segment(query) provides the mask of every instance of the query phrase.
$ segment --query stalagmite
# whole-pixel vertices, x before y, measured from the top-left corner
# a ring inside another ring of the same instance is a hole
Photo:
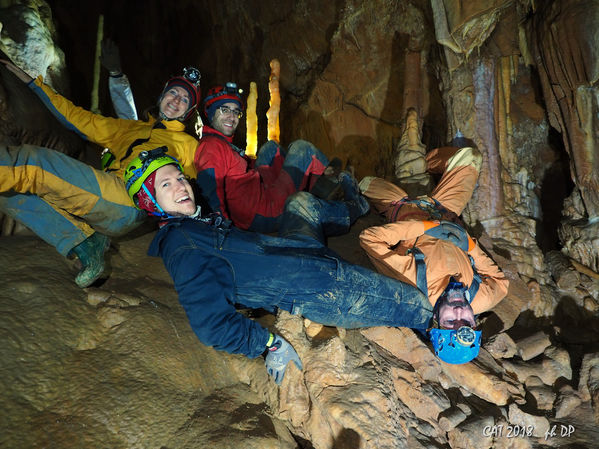
[[[280,64],[277,59],[273,59],[270,63],[271,70],[269,82],[269,87],[270,97],[269,104],[270,106],[267,112],[268,126],[268,140],[279,142],[280,136],[279,124],[280,102],[279,82],[280,70]]]
[[[250,90],[247,101],[246,124],[246,150],[245,154],[250,157],[255,158],[257,153],[257,115],[256,111],[257,103],[257,86],[255,82],[250,82]]]
[[[98,95],[100,74],[101,62],[100,64],[101,47],[101,43],[103,39],[103,26],[104,16],[99,14],[98,23],[95,58],[94,62],[93,83],[91,97],[91,105],[90,110],[95,113],[100,113],[99,106],[99,100]]]

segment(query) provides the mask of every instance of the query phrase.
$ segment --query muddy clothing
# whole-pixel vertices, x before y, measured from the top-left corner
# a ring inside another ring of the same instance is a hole
[[[481,157],[479,151],[469,148],[446,147],[433,150],[426,155],[428,172],[444,174],[429,198],[422,198],[424,203],[418,204],[401,202],[407,195],[401,188],[380,178],[365,178],[360,185],[363,194],[368,198],[375,209],[386,216],[391,223],[367,229],[360,234],[360,243],[379,272],[417,286],[417,264],[411,251],[414,246],[424,254],[429,300],[433,306],[452,277],[470,287],[474,276],[471,257],[478,273],[483,279],[471,304],[475,314],[489,310],[506,296],[508,288],[508,281],[501,270],[472,238],[467,252],[447,241],[424,234],[429,226],[425,221],[456,221],[472,195],[480,169]],[[441,204],[441,209],[433,200]]]
[[[318,149],[308,142],[302,141],[294,141],[286,151],[273,141],[268,142],[260,148],[256,161],[244,155],[244,151],[231,144],[233,139],[206,125],[195,155],[195,164],[198,174],[198,183],[213,210],[232,220],[237,227],[258,232],[275,232],[279,227],[286,198],[295,192],[307,190],[314,177],[322,174],[329,161]]]
[[[192,328],[202,343],[220,350],[257,357],[265,350],[270,333],[258,323],[239,313],[235,306],[239,305],[254,309],[261,308],[272,311],[278,308],[326,325],[350,328],[384,326],[427,328],[432,314],[432,307],[419,289],[342,260],[312,235],[303,233],[305,229],[318,227],[323,215],[335,215],[328,207],[338,207],[339,203],[320,200],[302,191],[290,197],[282,220],[286,238],[259,234],[189,218],[173,219],[157,233],[149,249],[149,255],[162,257],[166,268],[173,279],[180,301],[186,312]],[[317,205],[294,207],[295,195],[304,196],[309,195]],[[301,215],[305,212],[309,214],[318,211],[316,215]]]

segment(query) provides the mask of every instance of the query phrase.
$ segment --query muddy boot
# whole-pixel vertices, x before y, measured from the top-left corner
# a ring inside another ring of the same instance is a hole
[[[360,192],[359,186],[357,181],[351,172],[343,170],[339,176],[339,183],[343,189],[345,200],[349,210],[350,220],[352,224],[356,219],[368,213],[370,209],[370,206],[367,199]]]
[[[110,242],[108,238],[102,234],[96,232],[72,249],[70,254],[76,255],[80,260],[82,267],[75,279],[76,284],[82,288],[88,287],[99,278],[103,273],[105,268],[104,255],[105,251],[109,248]]]
[[[339,182],[338,177],[341,171],[342,163],[339,158],[332,159],[322,175],[321,174],[311,188],[309,192],[321,199],[330,200],[341,200],[343,197],[343,190]]]

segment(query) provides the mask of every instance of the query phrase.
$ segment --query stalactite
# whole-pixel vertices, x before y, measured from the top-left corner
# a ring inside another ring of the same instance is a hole
[[[482,203],[486,204],[487,208],[479,213],[482,219],[493,219],[499,217],[503,214],[503,205],[504,201],[500,175],[501,167],[501,158],[498,146],[498,137],[495,131],[495,110],[494,106],[495,96],[495,63],[491,60],[481,60],[474,73],[473,79],[476,128],[477,133],[486,146],[486,163],[482,169],[487,175],[488,183],[484,186],[479,186],[483,196]]]

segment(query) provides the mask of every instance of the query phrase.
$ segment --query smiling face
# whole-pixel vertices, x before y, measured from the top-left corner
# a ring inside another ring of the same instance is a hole
[[[464,297],[463,292],[459,295],[456,290],[451,290],[447,296],[443,296],[439,299],[440,303],[438,307],[438,317],[439,327],[443,329],[457,329],[462,326],[467,326],[475,329],[475,321],[474,314],[471,307],[468,302]]]
[[[180,118],[186,113],[190,106],[190,99],[189,94],[183,87],[174,86],[165,91],[159,104],[160,112],[167,118],[172,120]]]
[[[239,107],[235,102],[228,102],[221,105],[229,109],[228,113],[224,114],[220,108],[217,109],[214,114],[211,125],[212,127],[226,136],[229,137],[233,135],[239,123],[239,119],[237,113],[240,112]]]
[[[194,214],[196,210],[196,206],[195,199],[192,188],[189,182],[181,172],[175,165],[170,164],[162,167],[156,170],[155,187],[155,197],[156,201],[164,211],[173,216],[190,215]]]

